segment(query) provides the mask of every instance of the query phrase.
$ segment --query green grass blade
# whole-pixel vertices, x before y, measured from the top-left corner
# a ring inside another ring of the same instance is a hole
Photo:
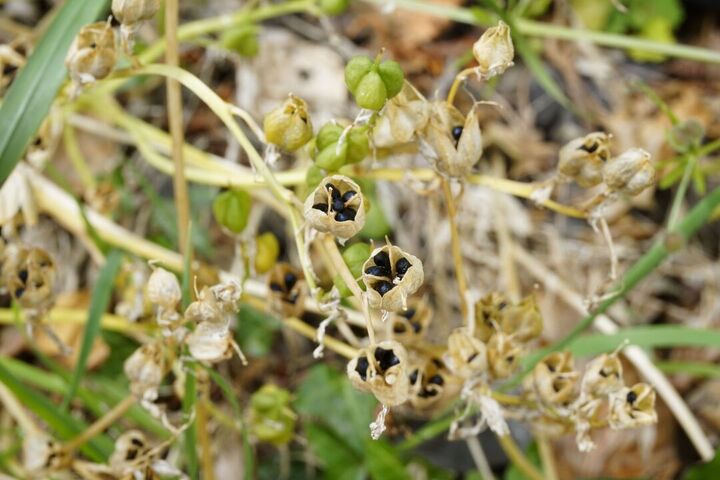
[[[197,448],[197,425],[193,417],[192,424],[187,427],[184,434],[184,443],[185,459],[188,476],[194,480],[199,479],[199,462]],[[188,362],[186,365],[185,390],[182,405],[185,421],[190,420],[190,415],[194,413],[197,397],[197,389],[195,373],[196,365],[192,362]]]
[[[627,340],[629,344],[647,348],[670,347],[720,347],[720,330],[698,329],[675,325],[651,325],[623,329],[612,335],[596,334],[584,336],[575,339],[568,347],[573,354],[580,356],[592,356],[613,350]]]
[[[94,342],[101,329],[100,323],[103,315],[107,309],[112,292],[114,281],[121,264],[122,256],[120,251],[115,250],[109,254],[100,272],[92,295],[87,322],[86,321],[80,352],[67,394],[64,399],[62,408],[66,410],[75,395],[79,386],[81,378],[86,373],[87,362]]]
[[[97,19],[107,10],[108,0],[68,0],[59,12],[34,50],[27,63],[10,87],[0,109],[0,186],[12,171],[46,116],[55,97],[66,76],[64,61],[67,52],[76,34],[82,26]]]
[[[660,362],[655,362],[655,365],[662,371],[669,374],[682,373],[697,377],[720,378],[720,366],[714,364],[701,362],[671,361],[664,361]]]

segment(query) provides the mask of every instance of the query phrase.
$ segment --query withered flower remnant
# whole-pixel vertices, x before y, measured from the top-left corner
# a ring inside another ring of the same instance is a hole
[[[323,179],[317,187],[307,198],[304,205],[304,215],[310,226],[321,232],[330,233],[343,241],[357,234],[365,224],[365,201],[359,186],[349,178],[341,175],[333,175]]]
[[[475,70],[481,78],[486,80],[503,73],[508,68],[513,65],[514,49],[510,28],[505,22],[499,21],[498,25],[487,29],[475,43],[473,46],[473,55],[479,65]]]
[[[617,157],[611,158],[605,165],[603,169],[603,178],[605,183],[610,190],[630,196],[635,196],[655,183],[656,172],[650,161],[651,157],[648,152],[640,148],[631,148]]]
[[[452,331],[448,338],[448,347],[446,352],[443,357],[448,369],[455,375],[464,379],[471,379],[487,372],[488,370],[488,360],[487,349],[485,343],[470,334],[465,327],[460,327]]]
[[[487,345],[488,365],[493,377],[497,379],[507,378],[516,371],[525,352],[525,347],[512,336],[499,332],[492,336]]]
[[[543,325],[543,319],[538,307],[536,299],[534,295],[530,295],[516,304],[511,304],[502,309],[500,313],[500,325],[503,333],[511,335],[520,342],[526,342],[538,337],[542,333]]]
[[[465,116],[455,107],[444,101],[434,101],[429,104],[430,116],[421,137],[421,150],[423,154],[433,165],[438,172],[448,177],[457,178],[466,176],[480,159],[483,149],[482,137],[478,121],[477,111],[475,107]]]
[[[387,102],[386,107],[378,118],[372,132],[373,145],[378,148],[390,148],[410,143],[415,139],[416,135],[424,129],[429,119],[429,103],[424,99],[419,97],[417,92],[406,83],[400,93]]]

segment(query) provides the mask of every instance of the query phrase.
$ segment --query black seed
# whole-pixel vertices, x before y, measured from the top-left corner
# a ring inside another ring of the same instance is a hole
[[[396,286],[392,283],[387,281],[379,281],[373,285],[373,288],[382,296],[383,296],[393,289]]]
[[[424,398],[428,398],[436,396],[439,393],[437,392],[438,391],[425,389],[418,393],[418,397]]]
[[[604,369],[601,369],[599,373],[599,375],[603,377],[603,378],[607,378],[608,374]]]
[[[363,356],[358,359],[355,370],[364,382],[367,378],[367,372],[369,364],[367,357]]]
[[[367,268],[365,271],[366,274],[382,277],[389,277],[390,273],[389,269],[384,268],[386,267],[379,266],[375,265],[377,266],[372,266]]]
[[[506,361],[510,363],[512,363],[514,361],[515,357],[512,355],[510,355],[506,357]]]
[[[139,447],[143,447],[145,445],[143,441],[137,438],[132,438],[131,441],[132,444]]]
[[[444,380],[441,375],[437,374],[433,376],[428,380],[428,383],[434,384],[442,386],[444,384]]]
[[[396,262],[395,266],[396,272],[398,277],[402,278],[408,270],[412,265],[406,258],[401,258]]]
[[[129,451],[128,449],[126,456],[126,460],[130,461],[135,459],[136,458],[138,454],[138,450],[136,449],[130,449]]]
[[[409,380],[411,384],[415,384],[417,380],[419,372],[418,369],[416,369],[410,374],[409,379]]]
[[[27,281],[28,277],[28,271],[25,269],[24,269],[20,271],[18,275],[19,278],[23,284]]]
[[[422,325],[418,322],[410,322],[413,329],[415,333],[419,333],[422,329]]]
[[[274,282],[270,283],[270,288],[272,291],[279,292],[283,292],[283,288],[277,283]]]
[[[294,273],[290,272],[287,272],[284,277],[284,281],[286,288],[288,291],[292,289],[296,283],[297,281],[297,277]]]
[[[472,353],[467,359],[467,363],[471,363],[478,355],[478,353]]]
[[[25,289],[23,288],[19,288],[15,290],[15,298],[20,298],[24,293]]]
[[[456,142],[459,141],[460,138],[463,132],[463,126],[455,126],[457,127],[453,127],[452,132],[451,130],[452,136]]]
[[[632,405],[637,399],[637,394],[633,391],[632,390],[628,392],[626,398],[627,402]]]
[[[328,212],[328,204],[324,203],[316,203],[318,204],[314,204],[312,208],[317,209],[326,213]]]
[[[408,308],[408,309],[404,311],[401,315],[405,317],[406,319],[410,320],[416,314],[416,310],[413,308]]]
[[[381,251],[373,257],[373,260],[376,265],[382,266],[389,270],[391,269],[389,256],[387,252]]]
[[[355,196],[357,192],[356,192],[352,190],[349,190],[342,195],[342,200],[345,202],[349,201],[351,198]]]
[[[593,142],[592,144],[588,146],[583,145],[578,149],[583,150],[589,153],[594,153],[599,147],[598,143]]]
[[[379,363],[380,368],[385,371],[395,365],[398,365],[400,362],[399,358],[394,354],[393,350],[389,349],[384,349],[381,347],[377,347],[374,354],[375,358]]]
[[[401,334],[406,332],[406,328],[405,325],[399,322],[396,322],[393,326],[393,332],[397,334]]]
[[[548,367],[549,371],[554,373],[556,370],[555,366],[551,364],[548,364]]]
[[[335,214],[335,220],[339,222],[350,221],[354,220],[356,215],[356,211],[351,207],[347,207]]]
[[[498,310],[502,310],[507,307],[507,302],[503,301],[501,301],[498,305]]]
[[[330,191],[332,199],[340,199],[341,197],[339,190],[333,185],[329,183],[327,184],[326,185],[326,189]]]
[[[344,208],[344,202],[340,199],[333,198],[331,203],[333,211],[339,212],[343,210]]]

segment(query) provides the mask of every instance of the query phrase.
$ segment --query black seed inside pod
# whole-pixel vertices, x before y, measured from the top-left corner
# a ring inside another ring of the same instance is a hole
[[[326,189],[330,191],[332,199],[339,199],[341,198],[340,191],[333,185],[329,183],[327,184],[326,185]]]
[[[395,322],[393,326],[393,332],[397,334],[401,334],[406,332],[406,328],[404,324],[399,322]]]
[[[144,442],[141,440],[137,438],[132,438],[131,441],[132,444],[139,447],[143,447],[144,446]]]
[[[353,221],[356,215],[356,211],[350,207],[345,207],[340,211],[335,214],[335,220],[339,222],[349,221]]]
[[[409,376],[409,380],[411,384],[415,384],[418,378],[419,371],[417,370],[419,369],[415,369]]]
[[[28,278],[28,271],[25,269],[24,269],[20,271],[18,275],[19,278],[23,284],[26,283],[26,282]]]
[[[397,277],[402,278],[408,270],[412,265],[406,258],[401,258],[396,262],[395,266]]]
[[[332,209],[337,212],[342,211],[344,208],[344,202],[340,199],[333,198],[332,201]]]
[[[324,203],[316,203],[318,204],[314,204],[312,208],[315,209],[319,210],[325,213],[329,212],[328,211],[328,204]]]
[[[389,270],[391,269],[389,255],[387,252],[381,251],[373,257],[373,260],[376,265],[382,266]]]
[[[637,399],[637,394],[633,391],[632,390],[628,392],[626,398],[627,402],[632,405]]]
[[[373,287],[381,296],[383,296],[393,289],[396,286],[392,283],[387,281],[380,281],[376,283],[375,283]]]
[[[390,273],[389,269],[387,269],[384,267],[376,265],[377,266],[372,266],[368,267],[365,271],[365,273],[370,275],[382,277],[389,277]]]
[[[342,200],[345,202],[349,201],[349,200],[355,196],[357,192],[356,192],[353,190],[349,190],[342,195]]]
[[[282,286],[277,283],[273,282],[271,283],[270,284],[270,289],[273,291],[278,292],[282,292],[283,290]]]
[[[467,359],[467,363],[471,363],[478,355],[478,353],[472,353]]]
[[[417,333],[419,333],[422,329],[422,325],[418,322],[410,322],[414,332]]]
[[[367,357],[363,356],[358,359],[355,370],[363,381],[366,381],[367,377],[367,372],[369,365]]]
[[[444,384],[444,380],[441,375],[437,374],[431,377],[428,381],[428,383],[434,384],[442,386]]]
[[[583,145],[579,148],[589,153],[594,153],[599,147],[598,143],[594,142],[592,144],[588,145]]]
[[[384,349],[381,347],[377,347],[374,354],[375,358],[379,363],[380,368],[384,371],[400,363],[400,360],[391,349]]]
[[[407,308],[401,315],[404,317],[409,320],[413,317],[414,317],[416,313],[416,309],[412,308]]]
[[[607,378],[608,374],[605,370],[606,369],[602,369],[599,371],[599,375],[603,377],[603,378]]]
[[[138,453],[139,453],[137,449],[133,448],[128,450],[126,456],[126,460],[129,461],[133,460],[137,457]]]
[[[24,293],[25,289],[23,288],[19,288],[15,290],[15,298],[20,298]]]
[[[418,397],[424,398],[428,398],[436,396],[439,393],[435,390],[431,390],[425,389],[418,393]]]
[[[458,142],[463,132],[463,126],[454,126],[451,131],[453,139],[457,142]]]
[[[284,282],[287,290],[289,290],[293,288],[297,281],[297,277],[294,273],[290,272],[289,272],[285,274],[284,278]]]

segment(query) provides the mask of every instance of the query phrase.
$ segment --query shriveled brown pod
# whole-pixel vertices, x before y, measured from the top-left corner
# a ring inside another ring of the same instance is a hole
[[[393,312],[400,312],[406,309],[408,304],[407,298],[418,290],[423,283],[424,275],[422,263],[418,258],[389,243],[384,246],[375,249],[368,260],[364,263],[362,277],[367,289],[366,293],[371,307]]]
[[[492,336],[487,345],[488,363],[490,371],[494,377],[499,379],[506,378],[513,374],[517,370],[521,358],[524,353],[524,347],[511,336],[498,332]]]
[[[474,309],[475,315],[475,328],[474,333],[477,338],[484,342],[488,342],[490,338],[500,327],[503,311],[509,304],[508,300],[503,294],[496,292],[492,292],[485,296],[475,303]]]
[[[109,22],[96,22],[82,27],[70,47],[66,57],[65,64],[73,81],[79,85],[91,83],[108,76],[112,71],[116,62],[115,33]]]
[[[639,148],[633,148],[626,151],[617,157],[611,158],[605,165],[603,171],[603,179],[610,190],[615,191],[630,196],[635,196],[655,183],[656,171],[650,162],[651,156],[647,151]]]
[[[538,307],[536,298],[533,294],[521,300],[518,304],[509,305],[501,311],[500,317],[501,319],[500,324],[503,332],[514,337],[517,341],[525,342],[538,337],[542,333],[543,327],[543,319]]]
[[[581,389],[584,394],[592,396],[608,394],[618,390],[624,386],[622,364],[617,354],[603,354],[593,360],[586,366],[581,384]]]
[[[426,333],[433,315],[432,309],[424,299],[408,299],[408,309],[391,315],[388,320],[390,321],[392,326],[393,338],[405,344],[410,344],[419,338],[422,338]]]
[[[423,355],[415,355],[410,364],[409,374],[410,390],[409,403],[415,409],[416,413],[425,414],[441,409],[454,397],[458,394],[462,384],[450,372],[440,358]]]
[[[579,373],[575,370],[572,355],[568,350],[564,352],[556,352],[547,356],[540,362],[534,368],[531,376],[527,377],[527,387],[537,394],[542,401],[551,405],[568,405],[577,395],[577,388]]]
[[[111,8],[114,16],[121,24],[121,29],[125,35],[132,34],[139,26],[141,22],[152,19],[159,9],[160,5],[160,0],[113,0]]]
[[[423,154],[433,165],[438,172],[446,176],[455,178],[467,176],[482,155],[482,137],[475,107],[471,110],[467,116],[463,116],[457,108],[444,101],[439,100],[430,103],[430,116],[422,136],[421,150]]]
[[[603,169],[610,156],[610,142],[611,136],[603,132],[593,132],[582,137],[571,140],[560,149],[559,154],[558,172],[563,177],[574,180],[583,188],[589,188],[600,184],[603,180]]]
[[[296,317],[301,316],[304,310],[304,304],[307,293],[307,286],[301,271],[286,263],[279,263],[274,266],[269,275],[268,282],[270,305],[273,310],[284,317]]]
[[[407,352],[400,342],[387,340],[361,350],[347,365],[347,375],[353,385],[361,391],[372,392],[383,405],[390,407],[399,405],[405,402],[409,396],[408,357]]]
[[[38,248],[30,248],[14,246],[8,246],[2,272],[3,283],[15,300],[25,309],[31,309],[41,313],[50,308],[54,301],[54,287],[56,279],[56,267],[53,260],[45,250]]]
[[[409,143],[414,139],[416,134],[424,129],[429,119],[429,105],[427,101],[419,96],[417,92],[406,82],[399,94],[387,101],[386,105],[372,130],[372,138],[374,146],[378,148],[391,148]]]
[[[448,348],[443,357],[444,361],[451,373],[461,378],[468,379],[482,374],[487,371],[488,365],[487,349],[485,343],[470,334],[465,327],[460,327],[452,331],[448,338]]]
[[[610,411],[608,419],[610,427],[615,429],[632,428],[652,424],[657,422],[657,413],[655,409],[656,393],[648,384],[642,383],[638,383],[630,388],[624,387],[610,396]]]
[[[343,241],[353,236],[361,230],[365,222],[365,202],[359,186],[348,177],[341,175],[332,175],[322,180],[318,186],[306,199],[304,207],[304,215],[309,225],[320,232],[331,233]]]

